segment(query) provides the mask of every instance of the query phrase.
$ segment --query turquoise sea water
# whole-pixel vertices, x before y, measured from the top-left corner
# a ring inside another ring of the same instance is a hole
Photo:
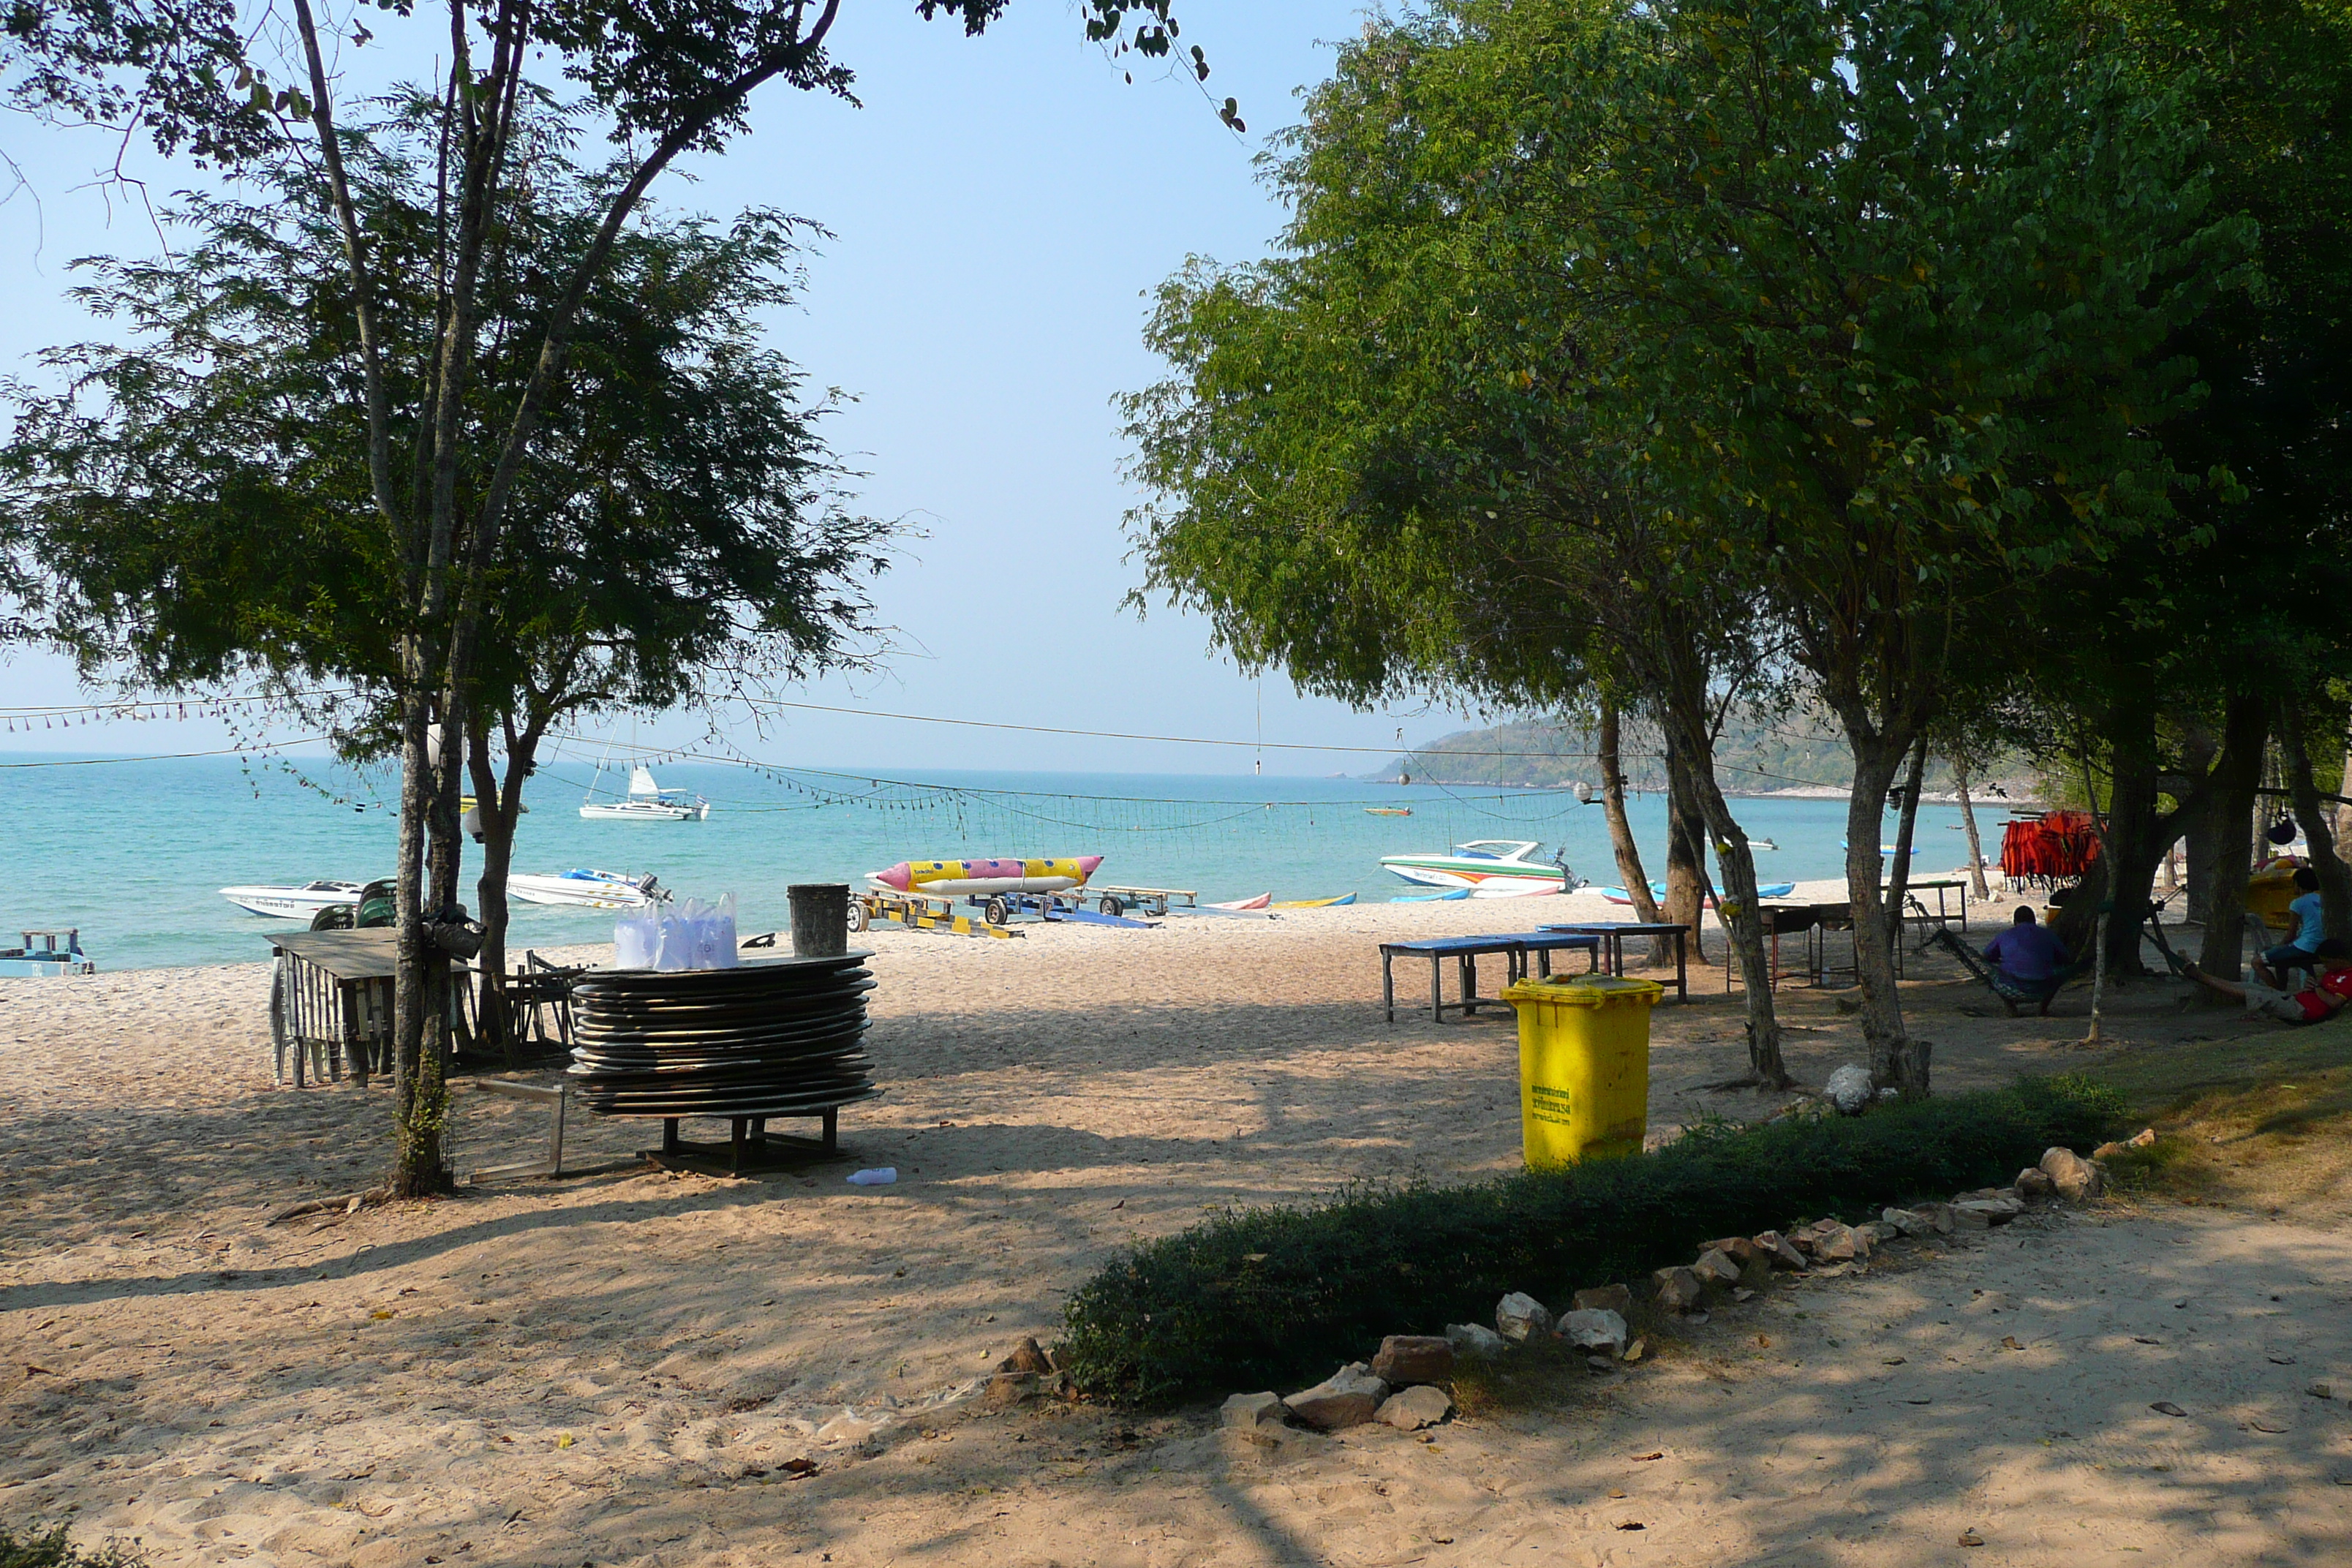
[[[1098,881],[1196,889],[1204,899],[1326,897],[1354,890],[1370,902],[1409,889],[1377,865],[1381,855],[1432,851],[1473,838],[1537,838],[1596,883],[1617,881],[1601,811],[1561,792],[1375,784],[1353,779],[926,771],[910,789],[889,775],[772,773],[713,763],[673,763],[656,768],[662,785],[699,791],[715,805],[709,821],[672,824],[587,821],[576,813],[595,763],[564,759],[543,767],[532,783],[516,853],[516,871],[551,874],[580,866],[656,875],[682,896],[737,895],[743,933],[788,926],[785,888],[797,881],[849,881],[905,858],[1104,854]],[[261,959],[268,936],[301,928],[237,910],[217,895],[222,885],[390,877],[396,841],[389,775],[352,773],[321,761],[207,759],[0,769],[0,822],[6,823],[10,868],[0,901],[0,943],[22,927],[80,927],[84,947],[104,970]],[[1844,802],[1766,798],[1736,803],[1749,834],[1780,845],[1758,859],[1767,881],[1842,876]],[[517,946],[609,939],[611,914],[515,905]],[[1929,805],[1919,816],[1919,875],[1938,874],[1966,858],[1957,808]],[[1633,801],[1631,813],[1653,876],[1663,873],[1664,799],[1652,795]],[[1999,844],[1999,813],[1979,812],[1989,854]],[[1412,817],[1368,816],[1370,805],[1411,806]],[[10,753],[0,763],[56,762],[56,757]]]

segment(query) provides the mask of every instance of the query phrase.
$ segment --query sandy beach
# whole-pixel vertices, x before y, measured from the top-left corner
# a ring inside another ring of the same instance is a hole
[[[1378,941],[1622,915],[1590,894],[1571,898],[1296,910],[1276,921],[1183,920],[1148,932],[1051,926],[1007,942],[876,931],[873,1052],[885,1098],[843,1113],[844,1158],[787,1176],[742,1182],[646,1170],[466,1188],[455,1198],[262,1225],[286,1205],[373,1185],[389,1150],[386,1090],[270,1084],[264,964],[0,983],[0,1521],[70,1519],[77,1540],[122,1539],[160,1564],[1244,1563],[2319,1562],[2352,1550],[2352,1192],[2276,1214],[2111,1204],[1769,1292],[1553,1408],[1484,1413],[1414,1439],[1383,1427],[1296,1440],[1270,1455],[1219,1436],[1207,1409],[1143,1418],[1080,1405],[982,1412],[971,1387],[1023,1334],[1051,1341],[1065,1295],[1118,1250],[1228,1204],[1297,1203],[1368,1181],[1475,1179],[1517,1162],[1516,1039],[1508,1016],[1381,1021]],[[2090,1062],[2079,990],[2049,1019],[2010,1020],[1939,955],[1911,961],[1909,992],[1944,1090]],[[1717,970],[1693,971],[1693,1004],[1655,1014],[1652,1138],[1705,1113],[1758,1117],[1778,1100],[1710,1089],[1745,1067],[1741,1011]],[[2181,1011],[2177,985],[2145,982],[2111,996],[2107,1033],[2128,1045],[2261,1030],[2230,1014]],[[528,1157],[545,1112],[460,1087],[452,1118],[459,1168]],[[1783,994],[1794,1070],[1812,1085],[1862,1050],[1832,993]],[[655,1140],[652,1123],[575,1124],[571,1162],[623,1161]],[[844,1175],[885,1164],[898,1184],[857,1189]],[[1426,994],[1426,968],[1399,973],[1400,1001]]]

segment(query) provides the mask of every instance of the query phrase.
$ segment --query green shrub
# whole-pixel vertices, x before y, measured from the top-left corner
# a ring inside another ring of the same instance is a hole
[[[1711,1123],[1652,1153],[1453,1187],[1422,1185],[1348,1194],[1314,1208],[1235,1211],[1141,1248],[1108,1267],[1079,1289],[1066,1309],[1066,1350],[1079,1384],[1097,1397],[1150,1406],[1212,1393],[1297,1386],[1370,1352],[1385,1333],[1441,1333],[1449,1321],[1486,1322],[1498,1297],[1515,1289],[1559,1303],[1576,1288],[1643,1278],[1652,1268],[1689,1260],[1698,1242],[1833,1215],[1859,1221],[1888,1205],[2005,1183],[2053,1144],[2088,1149],[2114,1125],[2124,1107],[2111,1089],[2071,1076],[1877,1110],[1862,1118],[1792,1118],[1743,1129]]]
[[[5,1527],[0,1527],[0,1568],[139,1568],[139,1561],[110,1543],[95,1553],[80,1552],[69,1543],[66,1527],[61,1524],[46,1530],[36,1527],[32,1533],[20,1537]]]

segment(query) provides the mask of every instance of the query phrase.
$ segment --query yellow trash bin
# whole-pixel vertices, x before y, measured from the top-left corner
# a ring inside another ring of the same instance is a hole
[[[1517,1009],[1519,1034],[1524,1153],[1529,1168],[1641,1152],[1646,1127],[1650,1015],[1664,988],[1651,981],[1588,975],[1572,978],[1531,978],[1511,984],[1500,994]]]
[[[2273,931],[2288,931],[2298,923],[2288,907],[2300,891],[2293,880],[2300,864],[2289,858],[2273,861],[2256,870],[2249,879],[2244,903],[2246,913],[2259,916]]]

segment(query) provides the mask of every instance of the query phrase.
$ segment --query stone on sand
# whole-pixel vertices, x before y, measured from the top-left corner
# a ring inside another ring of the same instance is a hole
[[[1283,1401],[1296,1418],[1307,1425],[1328,1432],[1369,1423],[1390,1393],[1385,1381],[1372,1374],[1365,1363],[1349,1363],[1319,1384],[1289,1396]]]
[[[2050,1174],[2036,1165],[2020,1172],[2013,1186],[2020,1196],[2026,1199],[2047,1198],[2055,1193],[2055,1184]]]
[[[1690,1269],[1706,1284],[1727,1288],[1737,1283],[1741,1274],[1740,1267],[1721,1250],[1709,1250],[1700,1255]]]
[[[2103,1194],[2105,1186],[2104,1173],[2095,1163],[2063,1147],[2053,1147],[2046,1151],[2040,1163],[2040,1167],[2051,1179],[2059,1196],[2069,1202],[2080,1203],[2095,1199]]]
[[[1657,1303],[1663,1310],[1678,1313],[1687,1313],[1699,1308],[1705,1300],[1705,1288],[1699,1278],[1690,1268],[1676,1267],[1656,1270],[1652,1277]]]
[[[1452,1324],[1447,1326],[1445,1337],[1459,1357],[1490,1358],[1503,1354],[1508,1349],[1508,1342],[1494,1331],[1477,1324]]]
[[[1858,1066],[1847,1065],[1838,1068],[1831,1074],[1824,1087],[1823,1097],[1840,1114],[1850,1116],[1860,1115],[1873,1101],[1874,1092],[1868,1069]]]
[[[1412,1431],[1441,1423],[1453,1412],[1453,1402],[1444,1390],[1423,1384],[1405,1389],[1385,1400],[1378,1408],[1375,1419],[1403,1431]]]
[[[1574,1293],[1572,1303],[1576,1310],[1612,1310],[1622,1316],[1629,1315],[1633,1308],[1633,1296],[1629,1287],[1622,1283],[1580,1289]]]
[[[1626,1320],[1617,1311],[1605,1309],[1580,1309],[1563,1315],[1559,1321],[1558,1333],[1577,1349],[1601,1353],[1613,1360],[1622,1355],[1628,1338]]]
[[[1024,1337],[1017,1342],[1011,1352],[998,1363],[996,1370],[999,1373],[1024,1373],[1043,1375],[1055,1370],[1050,1360],[1034,1338]]]
[[[1236,1394],[1228,1397],[1220,1410],[1220,1426],[1255,1431],[1265,1426],[1282,1426],[1288,1414],[1283,1400],[1271,1391],[1252,1394]]]
[[[1719,1238],[1704,1243],[1700,1249],[1702,1253],[1711,1250],[1722,1252],[1736,1265],[1743,1270],[1764,1258],[1764,1251],[1758,1240],[1742,1236]]]
[[[1502,1298],[1496,1310],[1496,1328],[1503,1338],[1513,1342],[1526,1342],[1531,1336],[1550,1331],[1554,1321],[1553,1314],[1540,1302],[1525,1293],[1514,1291]]]
[[[1454,1347],[1446,1337],[1392,1334],[1384,1338],[1370,1369],[1374,1374],[1393,1386],[1442,1383],[1453,1376],[1455,1357]]]
[[[1774,1270],[1803,1273],[1809,1267],[1805,1256],[1777,1231],[1766,1231],[1757,1235],[1753,1239],[1760,1254]]]
[[[1869,1243],[1852,1227],[1837,1221],[1822,1221],[1811,1228],[1811,1252],[1815,1262],[1842,1262],[1867,1257]]]

